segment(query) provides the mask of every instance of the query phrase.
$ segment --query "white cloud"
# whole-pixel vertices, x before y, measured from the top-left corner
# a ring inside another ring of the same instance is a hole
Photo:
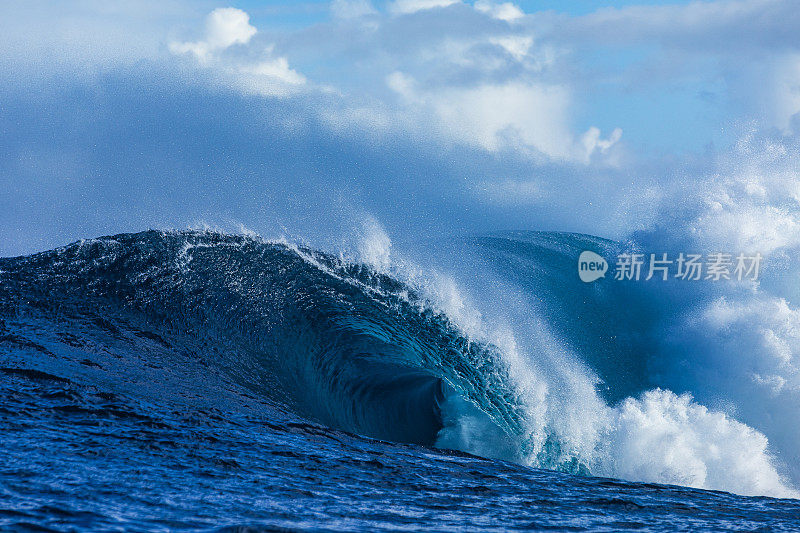
[[[488,84],[473,88],[450,88],[429,97],[434,109],[450,131],[467,143],[475,143],[490,151],[495,151],[515,140],[553,157],[568,157],[571,143],[570,135],[566,127],[570,98],[568,93],[563,87],[529,83],[512,82],[507,84]]]
[[[401,72],[394,72],[387,76],[386,80],[388,87],[404,98],[409,100],[415,98],[416,98],[415,91],[415,80]]]
[[[604,154],[622,138],[622,130],[616,127],[611,133],[609,137],[605,139],[601,139],[601,131],[596,127],[590,127],[581,138],[581,142],[585,151],[585,161],[588,163],[594,153]]]
[[[409,14],[430,9],[446,7],[456,4],[461,3],[460,0],[397,0],[388,6],[392,12],[398,14]]]
[[[475,3],[475,9],[483,13],[487,14],[496,19],[511,22],[522,18],[525,14],[522,10],[511,2],[495,3],[483,0],[480,0]]]
[[[243,65],[238,68],[238,84],[244,91],[270,96],[281,96],[289,94],[307,82],[305,76],[290,68],[288,61],[285,57],[276,57],[267,59],[251,65]]]
[[[169,49],[174,53],[179,54],[192,53],[201,61],[207,61],[213,52],[226,49],[235,44],[246,44],[257,33],[257,29],[249,23],[249,15],[244,11],[234,8],[217,8],[208,15],[206,20],[204,40],[195,42],[171,43]]]
[[[600,139],[600,129],[592,128],[577,143],[569,130],[571,97],[567,87],[530,82],[487,83],[475,86],[422,89],[412,77],[400,72],[395,72],[387,77],[386,83],[408,106],[408,113],[418,113],[418,123],[427,125],[433,122],[438,133],[446,138],[494,152],[504,149],[515,149],[543,154],[556,159],[588,162],[594,153],[605,153],[620,139],[622,132],[618,128],[606,139]]]
[[[253,54],[241,58],[220,53],[236,44],[247,45],[258,30],[249,23],[249,16],[246,12],[233,8],[219,8],[211,12],[206,19],[204,40],[196,42],[172,43],[169,49],[175,54],[192,54],[200,64],[210,69],[217,78],[248,93],[253,93],[269,96],[286,96],[307,83],[306,77],[289,66],[288,58],[274,55],[274,45],[269,45],[254,61]]]
[[[490,42],[499,46],[505,50],[518,61],[522,61],[528,53],[533,43],[533,39],[531,36],[523,35],[508,35],[506,36],[494,37],[490,38]]]
[[[302,84],[306,82],[306,78],[301,74],[290,68],[287,59],[283,57],[265,60],[254,65],[243,67],[241,71],[257,76],[271,78],[290,84]]]
[[[510,143],[518,143],[554,157],[569,157],[572,149],[571,137],[565,124],[569,106],[569,94],[563,87],[530,83],[512,82],[505,84],[485,84],[474,87],[448,87],[432,90],[419,90],[413,79],[403,73],[395,72],[387,78],[388,86],[425,117],[432,113],[437,120],[440,132],[460,142],[478,146],[490,151],[496,151]]]

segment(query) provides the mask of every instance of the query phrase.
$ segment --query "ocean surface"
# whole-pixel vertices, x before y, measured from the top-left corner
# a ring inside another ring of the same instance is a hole
[[[0,528],[7,530],[325,530],[678,530],[800,531],[800,500],[796,499],[796,445],[754,410],[725,408],[718,391],[704,388],[681,342],[697,331],[677,331],[673,314],[713,297],[704,287],[579,281],[575,270],[578,252],[588,249],[610,257],[625,245],[581,234],[510,232],[469,237],[440,246],[459,260],[424,269],[390,261],[381,235],[368,241],[357,259],[245,235],[150,231],[88,240],[32,256],[0,259]],[[470,297],[460,288],[474,280]],[[458,270],[456,279],[440,272]]]

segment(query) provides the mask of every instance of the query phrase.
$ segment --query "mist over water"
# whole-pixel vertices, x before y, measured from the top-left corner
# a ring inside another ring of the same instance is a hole
[[[450,266],[448,275],[436,266],[429,280],[417,270],[404,275],[407,265],[391,270],[399,277],[421,285],[427,297],[471,338],[498,346],[525,411],[524,426],[511,445],[463,403],[444,404],[446,425],[437,444],[538,466],[634,480],[677,484],[752,494],[795,496],[795,439],[785,439],[785,424],[774,424],[770,418],[746,417],[736,404],[755,401],[770,408],[755,412],[795,412],[770,390],[736,390],[730,383],[746,383],[753,378],[750,364],[737,365],[735,352],[726,357],[703,351],[714,345],[738,341],[718,337],[732,335],[722,324],[704,329],[692,320],[737,319],[714,307],[736,298],[763,298],[751,286],[695,287],[704,284],[671,280],[662,284],[605,280],[596,285],[581,284],[576,274],[577,257],[583,249],[593,249],[609,257],[624,246],[619,243],[573,234],[508,232],[467,238],[456,257],[440,257],[437,264]],[[747,358],[769,361],[773,354],[763,349]],[[762,321],[751,327],[771,337]],[[728,380],[710,380],[705,375],[724,374]],[[388,239],[370,234],[374,246]],[[716,356],[719,368],[708,368]]]

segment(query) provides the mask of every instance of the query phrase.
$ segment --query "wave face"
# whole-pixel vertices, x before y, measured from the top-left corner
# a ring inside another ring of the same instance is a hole
[[[3,342],[25,346],[33,336],[43,352],[58,351],[40,338],[39,331],[83,331],[85,337],[111,338],[117,344],[126,338],[140,339],[162,350],[160,365],[190,370],[203,367],[223,381],[267,398],[279,407],[345,431],[390,441],[433,445],[442,426],[441,403],[453,390],[492,416],[505,431],[516,432],[519,418],[513,390],[508,387],[495,347],[470,342],[441,315],[429,310],[409,287],[365,267],[346,264],[326,254],[241,237],[204,233],[165,233],[151,232],[80,242],[62,249],[25,258],[2,261],[0,300],[6,321]],[[113,372],[129,370],[107,361],[92,362]],[[70,344],[66,332],[52,341]],[[130,380],[130,375],[118,374],[108,378]]]
[[[219,418],[222,412],[245,413],[247,417],[311,422],[348,433],[387,441],[453,449],[563,472],[729,490],[745,494],[796,495],[761,433],[721,412],[707,409],[688,395],[670,392],[649,355],[663,345],[667,303],[680,300],[646,285],[579,282],[575,273],[575,257],[586,248],[610,256],[622,248],[618,243],[584,235],[557,233],[507,233],[478,236],[456,243],[462,279],[477,279],[474,309],[449,282],[435,281],[389,264],[381,234],[364,248],[370,266],[306,248],[243,236],[201,232],[148,232],[88,240],[29,257],[0,259],[0,353],[6,371],[39,373],[178,410]],[[493,313],[504,318],[494,324],[488,317]]]

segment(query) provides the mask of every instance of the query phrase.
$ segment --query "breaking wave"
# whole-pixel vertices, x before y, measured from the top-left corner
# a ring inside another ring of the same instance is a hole
[[[693,363],[676,347],[687,335],[673,336],[677,318],[664,309],[689,309],[699,296],[677,296],[647,284],[581,283],[575,274],[575,258],[585,248],[610,256],[624,245],[580,234],[524,232],[481,235],[450,245],[458,250],[460,275],[452,278],[399,261],[389,253],[390,241],[377,227],[372,229],[356,261],[284,242],[267,242],[256,237],[208,232],[147,232],[88,240],[32,256],[0,260],[0,340],[5,362],[73,379],[94,380],[152,401],[247,403],[249,398],[265,399],[278,411],[372,438],[456,449],[560,471],[777,496],[796,496],[786,461],[751,420],[741,423],[729,409],[702,406],[674,377],[676,365]],[[98,346],[127,345],[124,358]],[[464,289],[463,279],[472,279],[471,292]],[[677,355],[664,363],[669,348]]]

